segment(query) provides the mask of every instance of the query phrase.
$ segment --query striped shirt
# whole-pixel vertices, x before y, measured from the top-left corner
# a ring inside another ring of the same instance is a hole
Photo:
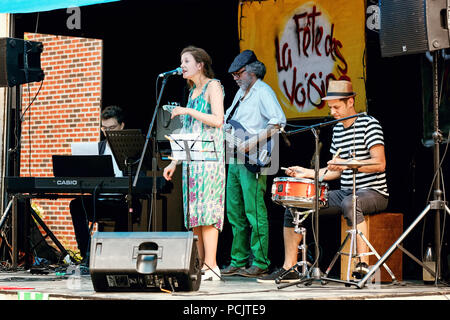
[[[333,129],[333,134],[332,143],[329,151],[334,155],[340,147],[341,151],[339,157],[344,160],[353,159],[353,157],[358,160],[366,160],[371,158],[370,153],[370,149],[374,146],[379,144],[384,145],[383,131],[378,121],[374,118],[368,115],[363,115],[356,118],[355,122],[346,129],[340,121]],[[375,190],[388,197],[388,191],[385,172],[365,173],[357,172],[355,181],[356,189],[370,188]],[[344,170],[341,175],[340,184],[341,182],[341,189],[353,189],[353,170]]]

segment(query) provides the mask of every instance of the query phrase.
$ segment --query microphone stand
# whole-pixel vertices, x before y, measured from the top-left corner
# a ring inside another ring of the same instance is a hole
[[[143,163],[148,143],[151,137],[154,124],[156,118],[160,103],[161,99],[169,75],[164,75],[162,83],[161,88],[154,111],[151,122],[149,126],[143,150],[142,151],[135,177],[133,184],[133,187],[136,187],[139,176],[140,171]],[[156,179],[157,164],[156,149],[156,139],[153,139],[152,144],[152,184],[151,211],[148,222],[148,231],[150,231],[150,227],[153,213],[156,212],[156,200],[157,196]]]
[[[314,171],[315,196],[314,201],[314,232],[313,232],[315,243],[315,261],[310,269],[305,277],[296,282],[291,283],[279,286],[279,288],[283,288],[298,284],[305,282],[309,284],[314,280],[322,280],[321,276],[322,274],[318,265],[320,252],[319,251],[319,190],[320,192],[319,183],[320,156],[319,143],[320,128],[323,127],[334,124],[341,121],[357,117],[366,114],[366,112],[362,112],[351,116],[317,124],[310,126],[306,126],[303,128],[286,132],[288,136],[306,131],[310,131],[313,133],[315,140]],[[326,284],[323,280],[321,284]]]

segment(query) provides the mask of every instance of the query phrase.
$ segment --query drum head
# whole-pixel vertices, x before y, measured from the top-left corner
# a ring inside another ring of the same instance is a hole
[[[313,184],[314,182],[314,180],[306,178],[285,177],[276,177],[278,178],[274,178],[273,182],[295,182]]]

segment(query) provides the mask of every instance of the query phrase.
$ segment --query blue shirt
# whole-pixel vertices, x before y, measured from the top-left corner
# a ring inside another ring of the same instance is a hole
[[[258,79],[250,89],[249,93],[243,98],[233,115],[232,119],[239,122],[250,134],[258,134],[262,129],[266,129],[270,125],[279,125],[283,128],[286,124],[286,117],[278,101],[275,93],[270,86],[260,79]],[[231,107],[227,109],[224,117],[225,121],[232,120],[228,118],[233,108],[243,96],[245,92],[241,89],[239,89],[234,98]]]

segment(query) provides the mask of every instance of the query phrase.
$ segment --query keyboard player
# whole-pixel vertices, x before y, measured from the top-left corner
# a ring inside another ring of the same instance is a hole
[[[94,206],[94,197],[90,195],[78,197],[71,201],[70,206],[70,210],[76,239],[82,260],[82,264],[88,264],[89,241],[90,237],[89,222],[105,220],[112,220],[115,222],[114,231],[128,231],[128,205],[124,194],[107,194],[101,193],[96,196]],[[120,107],[112,105],[107,107],[102,111],[101,118],[101,129],[103,132],[107,130],[123,130],[125,126],[123,110]],[[133,197],[133,222],[139,221],[142,207],[139,199]],[[106,139],[99,142],[98,146],[100,155],[113,155]],[[116,176],[123,176],[124,174],[116,169],[118,167],[113,156],[112,156],[114,167],[116,172]]]

